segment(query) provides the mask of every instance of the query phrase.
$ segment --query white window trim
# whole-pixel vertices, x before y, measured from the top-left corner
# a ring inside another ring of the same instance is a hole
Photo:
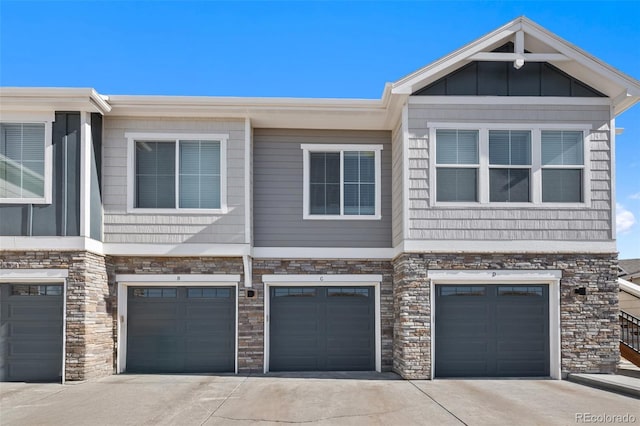
[[[429,270],[426,275],[430,281],[431,312],[436,312],[435,306],[436,298],[435,285],[444,285],[477,284],[489,285],[510,284],[533,284],[548,285],[549,309],[549,329],[550,377],[559,381],[562,377],[561,367],[560,318],[560,281],[562,277],[562,270],[435,270]],[[432,361],[431,380],[435,377],[435,366],[437,362],[435,355],[435,348],[437,344],[435,332],[435,315],[431,315],[431,357]]]
[[[128,303],[128,286],[157,287],[190,287],[205,286],[209,287],[222,286],[235,288],[235,373],[238,374],[238,354],[239,332],[238,326],[239,288],[240,274],[234,274],[228,275],[219,274],[117,274],[115,278],[117,285],[117,304],[118,308],[117,329],[117,345],[116,374],[126,372],[128,315],[127,309]]]
[[[134,214],[226,214],[228,211],[227,196],[227,147],[229,134],[172,133],[148,133],[128,132],[124,134],[127,141],[127,212]],[[220,142],[220,208],[216,209],[172,208],[135,208],[135,143],[141,141],[147,141],[174,142],[176,151],[176,189],[176,207],[179,202],[179,140],[208,140]]]
[[[380,220],[382,216],[381,213],[381,151],[384,149],[382,145],[337,144],[336,144],[300,144],[303,151],[303,220]],[[373,151],[375,154],[375,215],[344,215],[344,160],[343,151]],[[338,152],[341,154],[340,169],[340,215],[313,215],[309,213],[310,208],[309,203],[310,192],[309,188],[310,184],[310,152]]]
[[[302,275],[282,275],[274,274],[272,275],[263,275],[262,279],[264,287],[264,373],[269,372],[270,340],[269,329],[270,331],[270,287],[281,286],[292,286],[299,287],[320,286],[324,287],[351,286],[374,286],[375,300],[374,299],[375,308],[374,320],[375,326],[375,368],[377,372],[381,372],[381,310],[380,289],[382,281],[382,275],[376,274],[361,274],[327,275],[310,274]]]
[[[592,126],[585,124],[530,123],[465,123],[443,122],[428,122],[429,138],[430,162],[430,196],[432,207],[480,208],[489,206],[493,207],[516,208],[589,208],[591,203],[590,146]],[[491,202],[489,191],[489,151],[488,136],[490,130],[516,130],[531,131],[532,163],[530,167],[530,202]],[[479,130],[479,165],[450,165],[450,167],[467,167],[478,168],[478,202],[445,202],[437,201],[436,167],[447,167],[447,165],[436,164],[436,133],[437,129],[450,129]],[[544,168],[583,169],[583,180],[582,185],[583,201],[578,203],[542,202],[542,177],[541,150],[541,132],[547,130],[583,131],[583,166],[544,166]]]
[[[2,113],[0,120],[3,123],[10,123],[19,124],[23,123],[36,124],[45,124],[44,134],[45,138],[44,143],[44,196],[35,198],[0,198],[0,204],[52,204],[53,160],[52,131],[52,124],[55,119],[55,113]]]

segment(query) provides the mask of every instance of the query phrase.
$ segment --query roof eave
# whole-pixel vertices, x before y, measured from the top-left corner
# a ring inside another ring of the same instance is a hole
[[[41,87],[0,87],[0,104],[3,110],[29,111],[30,110],[74,110],[94,112],[102,114],[108,113],[111,109],[111,107],[105,98],[92,88],[63,88]]]

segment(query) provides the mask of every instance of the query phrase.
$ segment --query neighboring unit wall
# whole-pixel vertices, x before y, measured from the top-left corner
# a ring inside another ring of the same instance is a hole
[[[619,294],[619,298],[620,310],[640,318],[640,297],[629,293],[623,290],[621,290]]]
[[[391,224],[392,220],[391,197],[391,136],[389,132],[383,131],[313,130],[278,129],[254,129],[254,218],[254,246],[259,247],[353,247],[386,248],[391,247]],[[300,144],[383,144],[381,166],[382,216],[381,220],[303,220],[303,153]]]
[[[394,371],[408,379],[427,379],[431,377],[431,345],[432,337],[431,322],[430,287],[427,275],[428,270],[536,270],[553,269],[562,270],[560,294],[561,370],[563,375],[570,373],[614,373],[619,359],[618,289],[617,276],[617,254],[586,255],[574,254],[470,254],[403,254],[394,260],[394,312],[395,316]],[[580,287],[585,287],[587,295],[579,295],[573,291]]]
[[[409,164],[405,165],[410,176],[409,191],[409,239],[422,240],[574,240],[612,240],[611,217],[611,178],[610,111],[608,106],[524,105],[428,105],[409,102]],[[587,165],[590,169],[591,205],[586,207],[552,207],[538,206],[510,208],[509,203],[458,207],[434,206],[435,202],[430,196],[429,168],[430,158],[435,153],[429,153],[429,122],[474,123],[509,123],[522,124],[525,129],[527,123],[550,124],[584,124],[593,127],[590,137],[590,161]]]
[[[110,295],[104,257],[88,252],[64,252],[42,251],[12,252],[3,251],[0,257],[0,269],[43,269],[43,274],[46,275],[45,269],[68,269],[66,293],[66,334],[65,379],[71,381],[85,380],[113,374],[114,368],[113,350],[114,346],[113,327],[113,319],[109,303]]]
[[[393,270],[391,262],[385,261],[350,260],[324,259],[320,260],[310,259],[289,260],[271,259],[254,259],[253,264],[253,287],[258,293],[257,299],[261,305],[254,308],[260,309],[259,319],[264,321],[264,284],[262,280],[262,275],[284,275],[307,274],[311,275],[318,274],[324,275],[365,274],[381,274],[383,278],[380,288],[381,354],[381,365],[382,371],[390,371],[393,363],[393,325],[394,321],[393,308]],[[256,322],[251,325],[252,332],[250,339],[257,344],[263,345],[264,334],[262,322],[258,323],[258,312],[254,311],[256,316],[251,318]],[[260,354],[264,349],[260,347]],[[290,285],[295,286],[295,282]]]
[[[245,193],[244,164],[245,124],[243,120],[236,121],[208,119],[138,118],[108,117],[104,119],[103,154],[104,242],[109,243],[137,243],[160,244],[197,243],[245,243]],[[159,133],[199,133],[228,134],[227,151],[227,200],[228,212],[224,214],[187,214],[178,212],[169,214],[133,213],[127,211],[127,192],[134,188],[127,188],[127,140],[125,136],[126,132]]]
[[[12,205],[4,204],[0,205],[0,236],[78,236],[80,231],[80,113],[72,112],[57,112],[52,127],[53,164],[52,199],[52,204],[18,204]]]

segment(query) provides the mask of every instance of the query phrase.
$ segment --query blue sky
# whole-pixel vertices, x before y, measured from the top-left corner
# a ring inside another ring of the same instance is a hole
[[[394,81],[485,34],[518,16],[525,15],[567,40],[635,78],[640,78],[640,1],[468,2],[457,1],[375,2],[291,2],[99,1],[47,2],[0,0],[0,86],[55,86],[94,87],[102,94],[136,94],[379,98],[385,82]],[[617,139],[617,162],[618,244],[621,258],[640,257],[640,104],[618,117],[617,126],[626,129]]]

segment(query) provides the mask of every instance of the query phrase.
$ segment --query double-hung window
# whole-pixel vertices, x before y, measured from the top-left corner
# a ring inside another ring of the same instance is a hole
[[[178,210],[209,211],[221,211],[226,208],[225,183],[225,163],[226,135],[173,135],[151,134],[127,134],[130,145],[130,187],[129,206],[134,209],[148,209],[174,211]]]
[[[497,204],[524,203],[531,205],[569,204],[582,205],[587,202],[585,154],[586,149],[585,136],[586,128],[575,126],[563,126],[535,124],[520,127],[496,124],[477,127],[465,124],[458,129],[448,128],[444,125],[435,125],[430,134],[432,139],[431,149],[435,151],[435,162],[431,177],[435,182],[433,195],[437,203]]]
[[[531,132],[514,130],[489,130],[489,188],[490,202],[530,202],[531,156]]]
[[[437,142],[436,151],[437,197],[438,201],[458,201],[477,202],[478,198],[479,146],[479,132],[475,130],[460,130],[438,129],[436,133]]]
[[[303,168],[304,183],[303,196],[303,218],[308,219],[381,219],[381,193],[380,189],[381,173],[381,145],[344,145],[322,144],[302,144],[304,161]]]
[[[584,163],[583,140],[583,132],[579,131],[541,131],[542,158],[542,202],[583,202],[582,188]]]
[[[52,173],[51,138],[51,121],[45,122],[0,122],[0,203],[18,203],[43,204],[51,202]]]

